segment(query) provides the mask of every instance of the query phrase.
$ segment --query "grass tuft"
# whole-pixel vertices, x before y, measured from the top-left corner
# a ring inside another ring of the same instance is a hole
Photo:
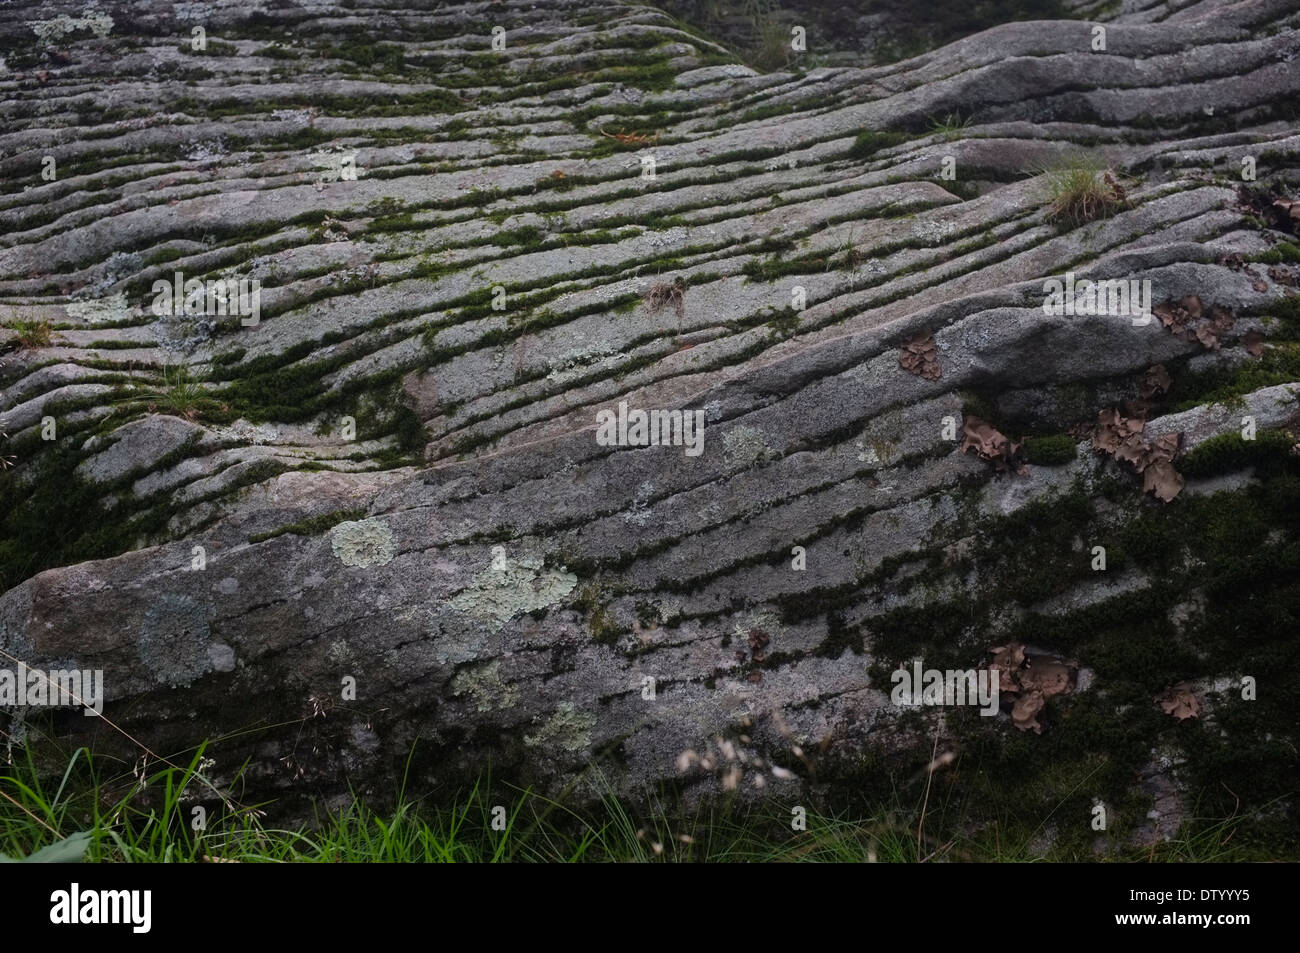
[[[1073,227],[1111,215],[1128,205],[1127,194],[1113,171],[1087,157],[1076,157],[1043,171],[1046,176],[1049,221]]]

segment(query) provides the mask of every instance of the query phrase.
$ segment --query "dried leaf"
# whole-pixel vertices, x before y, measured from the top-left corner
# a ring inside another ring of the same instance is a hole
[[[1153,493],[1156,498],[1164,502],[1168,502],[1175,498],[1181,491],[1185,483],[1184,478],[1176,472],[1172,464],[1167,461],[1156,461],[1147,466],[1143,472],[1144,482],[1142,491]]]
[[[1004,646],[993,647],[990,651],[995,655],[989,668],[999,672],[999,681],[1000,691],[1014,693],[1020,690],[1015,674],[1023,665],[1025,658],[1024,644],[1012,642]]]
[[[923,332],[904,342],[900,355],[899,362],[901,367],[913,374],[927,380],[938,380],[941,376],[941,370],[937,360],[937,346],[931,332]]]
[[[1019,677],[1022,687],[1027,690],[1039,692],[1044,698],[1059,694],[1069,694],[1073,689],[1073,669],[1061,660],[1048,656],[1035,656],[1028,659],[1028,664]]]
[[[1166,434],[1156,438],[1150,443],[1150,457],[1152,462],[1165,462],[1172,461],[1182,444],[1183,432],[1179,432]]]
[[[1163,326],[1167,328],[1173,327],[1179,322],[1179,315],[1171,303],[1164,303],[1153,307],[1152,310],[1155,315],[1161,322]]]
[[[1199,716],[1199,702],[1191,688],[1186,682],[1181,682],[1174,685],[1157,695],[1155,699],[1163,711],[1180,721]]]
[[[1293,234],[1300,228],[1300,200],[1281,198],[1273,202],[1273,208],[1277,210],[1281,219],[1289,221]]]
[[[1148,447],[1139,435],[1133,434],[1123,440],[1114,452],[1115,458],[1132,464],[1139,473],[1144,469],[1148,461]]]
[[[1243,345],[1248,354],[1254,357],[1258,358],[1262,356],[1264,349],[1264,344],[1265,338],[1260,332],[1252,330],[1246,333],[1243,338]]]
[[[1267,269],[1268,276],[1278,283],[1288,287],[1297,287],[1297,278],[1294,271],[1280,266],[1274,266]]]
[[[1011,441],[987,422],[975,416],[968,416],[963,421],[964,440],[962,447],[962,453],[974,450],[980,458],[994,463],[996,471],[1000,473],[1010,469],[1022,472],[1022,464],[1017,458],[1021,445]]]
[[[1042,734],[1042,725],[1036,720],[1046,704],[1042,691],[1034,690],[1021,695],[1016,699],[1011,712],[1012,721],[1016,728],[1023,731],[1031,730],[1037,733]]]

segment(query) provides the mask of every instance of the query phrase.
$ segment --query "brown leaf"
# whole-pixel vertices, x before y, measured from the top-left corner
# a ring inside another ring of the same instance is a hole
[[[1023,665],[1025,658],[1024,644],[1013,642],[1003,646],[993,647],[990,651],[994,656],[989,668],[999,672],[999,691],[1015,693],[1020,690],[1015,674]]]
[[[1180,682],[1167,689],[1156,696],[1155,700],[1166,714],[1171,715],[1180,721],[1190,718],[1199,717],[1199,701],[1188,683]]]
[[[1163,326],[1168,327],[1174,326],[1178,321],[1178,313],[1170,303],[1164,303],[1153,307],[1152,310],[1156,317],[1159,318]]]
[[[1020,675],[1020,683],[1027,690],[1040,692],[1045,698],[1060,694],[1069,694],[1073,689],[1074,673],[1070,666],[1060,659],[1047,656],[1034,656],[1029,659],[1027,667]]]
[[[909,372],[926,380],[938,380],[942,375],[937,359],[937,346],[931,332],[921,332],[903,343],[899,359],[900,366]]]
[[[1200,298],[1195,295],[1187,295],[1178,303],[1191,319],[1198,319],[1202,313],[1202,303]]]
[[[1184,477],[1178,474],[1171,463],[1167,461],[1156,461],[1149,464],[1143,471],[1144,482],[1142,491],[1153,493],[1156,498],[1164,502],[1168,502],[1175,498],[1181,491],[1185,483]]]
[[[1293,271],[1279,266],[1273,266],[1268,269],[1268,275],[1275,281],[1287,287],[1297,287],[1297,277]]]
[[[1148,447],[1139,435],[1133,434],[1124,439],[1113,453],[1116,459],[1130,463],[1141,473],[1148,461]]]
[[[1045,699],[1041,691],[1033,690],[1021,695],[1016,699],[1011,712],[1012,721],[1016,728],[1023,731],[1031,730],[1037,733],[1042,734],[1042,726],[1037,720],[1037,716],[1045,706]]]
[[[1300,200],[1282,198],[1274,201],[1273,206],[1281,215],[1285,219],[1289,219],[1293,232],[1300,226]]]
[[[964,439],[962,447],[963,454],[973,449],[980,458],[994,463],[996,471],[1000,473],[1008,469],[1019,470],[1020,462],[1016,458],[1021,444],[1010,441],[1006,436],[978,417],[970,416],[963,420]]]
[[[1257,278],[1252,283],[1252,287],[1254,291],[1263,293],[1268,291],[1268,283],[1261,278]]]
[[[1211,350],[1215,350],[1219,349],[1219,342],[1212,323],[1209,321],[1201,321],[1198,325],[1195,332],[1195,338],[1205,347]]]
[[[1171,461],[1176,455],[1181,446],[1183,434],[1180,430],[1179,432],[1166,434],[1156,438],[1150,443],[1150,454],[1152,462],[1164,462]]]
[[[1265,338],[1260,332],[1252,330],[1246,333],[1243,338],[1243,345],[1248,354],[1254,357],[1258,358],[1262,356],[1264,349],[1264,344]]]

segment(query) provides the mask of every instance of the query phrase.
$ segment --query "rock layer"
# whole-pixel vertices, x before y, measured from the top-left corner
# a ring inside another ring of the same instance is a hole
[[[1273,203],[1296,192],[1300,38],[1289,1],[1131,5],[1103,20],[1010,23],[890,66],[757,72],[662,12],[612,3],[396,4],[4,5],[0,286],[5,341],[0,430],[7,434],[0,649],[30,665],[104,668],[108,720],[159,754],[213,739],[219,779],[250,759],[243,792],[280,797],[390,790],[414,746],[422,779],[453,786],[487,769],[549,788],[634,793],[659,784],[759,794],[879,782],[881,759],[929,759],[933,736],[1049,798],[1107,796],[1135,830],[1148,803],[1134,776],[1172,763],[1180,791],[1227,767],[1188,752],[1236,744],[1257,805],[1276,792],[1257,764],[1282,771],[1296,671],[1293,481],[1295,266],[1272,250],[1286,235]],[[940,667],[976,667],[1009,640],[1040,644],[1084,669],[1077,692],[1048,700],[1041,739],[1017,731],[1010,717],[921,716],[890,702],[889,670],[917,655]],[[1146,281],[1157,304],[1194,295],[1234,316],[1213,344],[1123,316],[1044,314],[1045,280]],[[1188,485],[1169,505],[1143,497],[1141,477],[1092,449],[1084,430],[1101,412],[1142,399],[1148,434],[1181,433]],[[1074,228],[1051,220],[1047,168],[1082,152],[1124,177],[1124,203],[1109,216]],[[601,446],[597,412],[628,407],[704,412],[704,448]],[[157,315],[154,282],[184,278],[258,280],[260,315]],[[1031,449],[1019,473],[962,451],[962,419],[975,416]],[[1221,693],[1220,713],[1174,731],[1151,698],[1176,681]],[[126,753],[134,746],[101,720],[21,712],[29,729]],[[1272,677],[1271,694],[1242,716],[1219,678]],[[899,356],[922,340],[927,373],[909,373]],[[1227,448],[1246,415],[1266,440]],[[1165,394],[1142,393],[1153,364],[1172,377]],[[1035,460],[1035,436],[1067,452]]]

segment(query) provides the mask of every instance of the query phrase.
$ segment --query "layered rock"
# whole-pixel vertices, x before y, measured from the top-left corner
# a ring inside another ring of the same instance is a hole
[[[7,433],[0,649],[32,666],[104,668],[110,722],[162,755],[214,738],[215,776],[277,797],[389,790],[408,760],[427,782],[452,786],[488,770],[553,790],[640,792],[647,786],[829,796],[887,778],[881,766],[931,758],[933,736],[995,775],[979,791],[1032,782],[1045,804],[1106,798],[1134,831],[1145,810],[1142,773],[1196,790],[1215,772],[1254,777],[1254,805],[1276,796],[1294,726],[1295,518],[1296,265],[1288,262],[1286,199],[1295,195],[1300,43],[1293,4],[1276,0],[1124,9],[1105,20],[1013,22],[890,66],[759,72],[655,10],[586,1],[488,5],[230,4],[0,7],[4,37],[0,292],[6,311],[0,430]],[[1052,651],[1085,675],[1073,693],[1048,700],[1040,736],[1011,719],[921,712],[892,703],[888,672],[917,655],[940,668],[981,666],[1008,641]],[[1046,280],[1145,281],[1156,304],[1196,297],[1230,316],[1209,337],[1122,315],[1044,313]],[[1187,483],[1169,504],[1145,496],[1131,465],[1095,451],[1087,428],[1119,408],[1176,441]],[[1105,217],[1076,226],[1052,218],[1049,168],[1082,153],[1114,172],[1123,197]],[[703,449],[601,445],[596,416],[619,407],[703,412]],[[156,314],[155,286],[182,277],[259,282],[259,314]],[[128,753],[134,744],[100,719],[25,715],[42,731]],[[1004,467],[963,448],[963,421],[975,417],[1029,450]],[[1205,717],[1176,724],[1152,699],[1187,679],[1208,697]],[[1235,691],[1242,675],[1268,686],[1248,704]],[[1230,444],[1246,416],[1263,439]],[[1170,383],[1146,386],[1156,364]]]

